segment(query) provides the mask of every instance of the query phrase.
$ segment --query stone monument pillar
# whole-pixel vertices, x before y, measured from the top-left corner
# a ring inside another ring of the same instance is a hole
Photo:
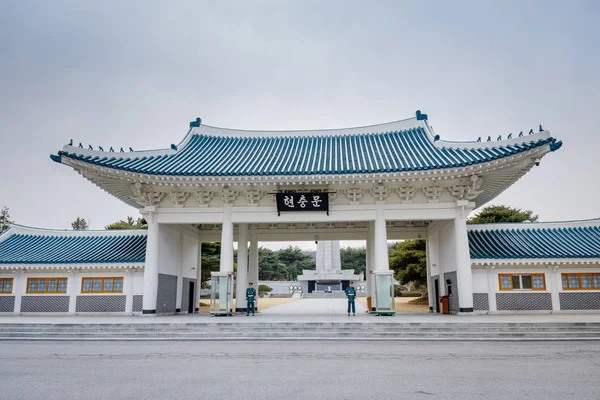
[[[361,278],[359,275],[354,274],[354,270],[341,270],[340,244],[339,241],[321,241],[317,243],[316,270],[303,270],[303,274],[296,278],[302,283],[305,293],[320,292],[326,292],[330,290],[333,292],[338,292],[343,291],[350,281],[357,281]]]

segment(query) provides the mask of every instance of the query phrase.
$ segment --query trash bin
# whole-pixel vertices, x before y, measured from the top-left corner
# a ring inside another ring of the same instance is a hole
[[[441,296],[440,302],[442,306],[441,308],[442,310],[442,314],[449,314],[449,296],[445,295],[443,296]]]

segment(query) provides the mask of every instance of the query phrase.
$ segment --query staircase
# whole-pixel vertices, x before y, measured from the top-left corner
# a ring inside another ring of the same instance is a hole
[[[271,322],[267,323],[251,322],[233,322],[233,319],[222,319],[217,322],[179,323],[138,323],[106,324],[84,323],[54,324],[24,324],[12,323],[0,324],[0,340],[201,340],[218,339],[231,340],[270,339],[274,340],[315,339],[382,340],[569,340],[600,340],[600,323],[595,322],[583,323],[425,323],[379,322],[375,323],[361,322]]]
[[[304,293],[303,298],[308,299],[312,298],[313,299],[323,299],[342,298],[346,298],[345,292],[336,292],[328,293],[318,292],[314,292],[312,293]]]

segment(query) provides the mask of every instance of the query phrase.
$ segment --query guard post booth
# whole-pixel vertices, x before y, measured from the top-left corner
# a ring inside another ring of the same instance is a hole
[[[374,278],[375,290],[374,297],[375,295],[374,307],[371,312],[372,314],[381,315],[395,315],[394,289],[392,271],[373,271],[372,274]]]
[[[222,315],[229,316],[233,314],[232,310],[233,294],[233,272],[227,272],[213,271],[211,274],[211,292],[210,313],[215,316]]]

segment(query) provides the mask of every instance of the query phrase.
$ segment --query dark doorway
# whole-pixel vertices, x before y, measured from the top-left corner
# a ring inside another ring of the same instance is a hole
[[[439,284],[438,279],[435,279],[434,281],[435,299],[435,307],[436,313],[439,313],[440,312],[439,305],[440,307],[439,290]]]
[[[194,292],[195,287],[195,283],[192,281],[189,282],[188,304],[188,313],[192,314],[194,313],[195,305],[195,290]]]
[[[315,282],[317,282],[313,280],[309,280],[308,283],[308,293],[312,293],[315,289]]]

